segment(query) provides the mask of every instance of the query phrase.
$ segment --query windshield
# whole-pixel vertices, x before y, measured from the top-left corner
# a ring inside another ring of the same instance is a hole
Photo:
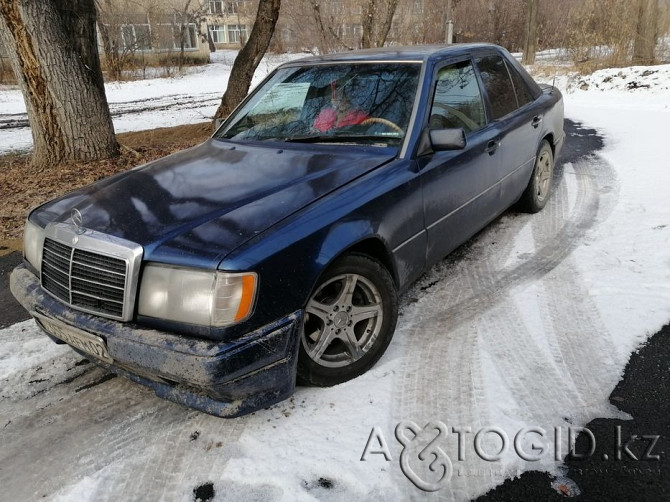
[[[278,71],[253,96],[238,112],[229,118],[214,137],[234,140],[341,143],[385,146],[399,144],[405,135],[409,121],[419,78],[420,64],[406,63],[366,64],[358,63],[283,68]]]

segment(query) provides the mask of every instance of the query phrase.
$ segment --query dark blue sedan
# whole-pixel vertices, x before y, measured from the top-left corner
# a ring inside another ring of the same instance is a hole
[[[117,373],[153,388],[159,396],[217,415],[235,417],[291,396],[297,382],[328,387],[357,377],[375,364],[391,341],[397,318],[397,296],[424,272],[514,204],[531,213],[542,209],[550,194],[553,166],[564,140],[562,95],[555,87],[540,87],[507,52],[496,46],[480,44],[362,51],[305,59],[279,66],[237,109],[204,144],[80,189],[33,210],[27,220],[24,238],[24,263],[11,274],[11,291],[55,342],[70,344],[76,351]]]

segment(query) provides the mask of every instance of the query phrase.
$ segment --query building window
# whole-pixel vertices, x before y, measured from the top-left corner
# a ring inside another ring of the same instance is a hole
[[[193,50],[198,48],[197,30],[195,24],[191,23],[187,24],[162,23],[153,26],[155,41],[156,39],[159,51],[166,51],[181,50],[182,26],[184,30],[183,35],[184,50]]]
[[[342,30],[342,34],[343,38],[359,38],[362,34],[362,29],[361,25],[357,24],[345,24]]]
[[[245,25],[228,25],[228,43],[240,43],[246,42],[247,38],[247,29]]]
[[[183,28],[184,49],[197,49],[198,45],[197,38],[197,33],[195,24],[185,24],[181,25],[174,25],[173,31],[174,35],[174,49],[181,49],[181,45],[182,29]]]
[[[153,26],[154,35],[154,39],[157,45],[157,49],[161,51],[169,51],[174,48],[173,31],[173,24],[160,23]]]
[[[125,50],[133,52],[136,51],[152,50],[151,37],[151,30],[149,24],[130,24],[121,26],[121,37],[124,51]]]
[[[283,29],[282,27],[280,34],[282,42],[286,43],[291,42],[295,40],[295,36],[293,31],[289,28],[284,27]]]
[[[224,12],[224,1],[222,0],[210,0],[209,3],[209,13],[212,14],[223,14]]]
[[[210,35],[213,43],[226,43],[225,36],[225,30],[223,26],[219,25],[210,25],[209,28]]]
[[[249,4],[249,0],[238,0],[234,2],[230,2],[231,14],[245,13],[243,12],[249,13],[250,8],[251,8]]]

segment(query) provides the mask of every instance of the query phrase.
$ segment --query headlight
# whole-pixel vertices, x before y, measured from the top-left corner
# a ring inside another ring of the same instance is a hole
[[[44,240],[44,230],[38,226],[27,220],[25,226],[23,240],[24,258],[34,267],[39,271],[41,270],[42,255]]]
[[[144,268],[139,294],[138,314],[145,316],[194,324],[220,327],[234,324],[247,319],[252,313],[257,285],[257,275],[253,273],[231,273],[180,268],[161,265],[148,264]]]

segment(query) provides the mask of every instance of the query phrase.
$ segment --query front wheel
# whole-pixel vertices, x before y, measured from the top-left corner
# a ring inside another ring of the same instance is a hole
[[[538,212],[544,208],[550,193],[554,164],[553,152],[549,143],[544,139],[538,149],[534,169],[527,187],[521,197],[519,204],[520,208],[524,211],[532,213]]]
[[[344,257],[324,273],[307,302],[298,358],[298,381],[304,384],[320,386],[332,386],[352,379],[362,374],[372,367],[384,353],[391,340],[397,320],[397,295],[394,283],[388,271],[380,262],[364,255],[352,254]]]

